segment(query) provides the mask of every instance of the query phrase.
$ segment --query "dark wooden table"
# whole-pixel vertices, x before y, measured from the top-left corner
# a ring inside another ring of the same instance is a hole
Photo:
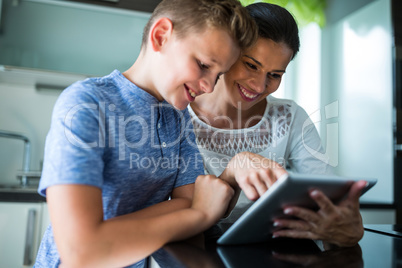
[[[153,259],[161,268],[170,267],[180,268],[182,267],[197,268],[202,267],[215,268],[234,267],[232,268],[251,267],[369,267],[377,268],[402,267],[402,237],[401,226],[391,225],[365,225],[365,232],[364,236],[357,246],[346,248],[333,248],[328,250],[324,250],[316,245],[313,241],[309,240],[285,239],[277,239],[269,241],[265,243],[237,246],[217,246],[214,240],[205,240],[203,236],[196,237],[187,241],[172,243],[167,245],[152,255]]]

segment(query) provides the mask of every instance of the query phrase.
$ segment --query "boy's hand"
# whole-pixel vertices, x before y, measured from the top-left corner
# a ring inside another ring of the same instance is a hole
[[[287,173],[285,169],[278,163],[269,159],[253,153],[247,152],[243,152],[236,155],[232,158],[223,174],[220,177],[228,182],[233,188],[239,187],[243,190],[246,196],[251,200],[255,200],[265,193],[270,186],[281,176]]]
[[[234,194],[234,190],[229,184],[213,175],[201,175],[197,177],[195,184],[192,208],[197,210],[201,212],[205,215],[205,223],[209,225],[213,224],[221,218],[227,210],[229,202],[232,198]]]

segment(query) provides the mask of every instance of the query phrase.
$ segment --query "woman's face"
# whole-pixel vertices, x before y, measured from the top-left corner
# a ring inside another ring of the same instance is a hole
[[[252,47],[244,52],[241,56],[228,72],[223,75],[218,82],[217,88],[225,87],[227,97],[233,106],[242,110],[247,110],[263,100],[270,94],[277,90],[287,66],[291,60],[293,52],[285,43],[277,43],[269,39],[259,38],[256,44]]]

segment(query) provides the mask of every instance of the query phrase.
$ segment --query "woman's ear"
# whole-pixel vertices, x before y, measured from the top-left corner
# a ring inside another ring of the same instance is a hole
[[[172,34],[173,30],[173,24],[171,20],[167,18],[164,17],[157,20],[153,25],[150,32],[150,42],[153,50],[156,51],[160,51],[162,48],[170,38]]]

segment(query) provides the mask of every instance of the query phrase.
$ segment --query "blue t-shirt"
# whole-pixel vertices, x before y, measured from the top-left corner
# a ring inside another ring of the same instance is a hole
[[[59,184],[84,184],[102,188],[104,220],[140,210],[168,199],[173,189],[194,182],[197,176],[203,173],[203,162],[196,145],[191,121],[187,110],[179,111],[165,101],[161,102],[126,79],[119,71],[115,70],[110,75],[99,78],[90,78],[73,84],[62,93],[57,101],[53,112],[51,126],[46,140],[43,170],[38,192],[45,197],[47,187]],[[61,263],[53,237],[52,227],[50,225],[45,233],[37,257],[35,267],[56,267]]]

